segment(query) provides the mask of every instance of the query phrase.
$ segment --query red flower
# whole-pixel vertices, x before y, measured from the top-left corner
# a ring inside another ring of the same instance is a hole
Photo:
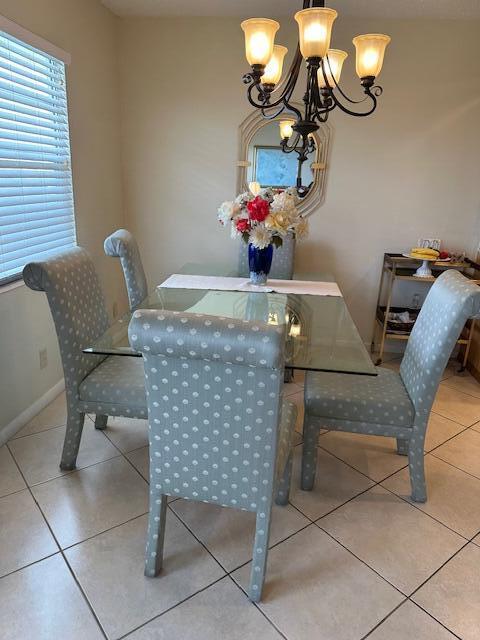
[[[266,219],[270,212],[270,206],[268,201],[264,199],[257,195],[253,200],[247,203],[247,207],[251,220],[262,222]]]
[[[250,230],[250,224],[249,220],[245,219],[239,219],[236,224],[236,228],[240,233],[249,232]]]

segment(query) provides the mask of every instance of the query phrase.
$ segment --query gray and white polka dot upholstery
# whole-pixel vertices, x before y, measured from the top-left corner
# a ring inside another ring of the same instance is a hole
[[[326,372],[312,372],[307,375],[305,387],[305,404],[313,414],[343,420],[358,421],[400,426],[412,426],[415,415],[414,407],[399,375],[392,370],[378,368],[378,376],[374,377],[359,375],[344,375]]]
[[[282,403],[284,329],[266,324],[186,313],[151,310],[139,310],[134,313],[129,329],[129,338],[132,346],[143,355],[149,416],[150,464],[150,514],[146,556],[146,576],[156,576],[161,569],[166,510],[166,496],[181,497],[255,512],[257,521],[249,596],[255,601],[260,599],[266,565],[272,498],[275,489],[278,504],[287,504],[292,460],[291,445],[297,409],[290,403]]]
[[[100,413],[107,415],[120,415],[126,417],[147,417],[145,387],[142,362],[140,357],[116,356],[107,358],[88,375],[79,386],[79,406],[86,412]]]
[[[83,427],[85,412],[95,413],[100,419],[96,425],[106,426],[106,415],[118,415],[136,417],[147,417],[145,396],[138,389],[144,385],[141,361],[138,357],[136,365],[132,362],[133,358],[116,356],[107,357],[85,354],[81,351],[104,333],[109,325],[104,296],[93,264],[87,252],[78,246],[52,255],[44,260],[27,264],[23,271],[24,282],[32,289],[46,293],[57,334],[64,373],[67,403],[67,427],[60,467],[64,469],[73,469],[75,465]],[[116,403],[115,376],[122,385],[122,397]],[[135,397],[130,396],[126,388],[137,389]]]
[[[294,270],[295,238],[292,232],[289,232],[283,240],[283,245],[279,248],[274,248],[273,254],[272,265],[269,277],[275,279],[292,279]],[[249,277],[248,254],[248,245],[242,241],[239,244],[238,267],[238,272],[240,277]]]
[[[467,319],[478,316],[480,312],[480,288],[455,270],[449,270],[439,276],[429,292],[408,341],[399,374],[387,369],[378,368],[378,377],[309,372],[306,376],[305,391],[304,443],[302,463],[302,489],[311,490],[315,481],[317,440],[320,428],[393,437],[397,438],[397,452],[408,456],[413,501],[424,502],[427,498],[424,471],[424,443],[429,414],[445,367]]]
[[[120,259],[125,278],[130,308],[132,310],[136,309],[141,302],[147,297],[148,291],[146,278],[140,254],[136,240],[130,232],[124,229],[120,229],[107,237],[104,243],[104,248],[106,255],[113,257],[119,257]]]

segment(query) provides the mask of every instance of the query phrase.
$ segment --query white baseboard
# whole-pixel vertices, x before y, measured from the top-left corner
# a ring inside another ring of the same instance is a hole
[[[4,444],[23,427],[36,415],[56,398],[65,388],[65,383],[63,378],[57,383],[42,396],[4,427],[0,429],[0,447]]]

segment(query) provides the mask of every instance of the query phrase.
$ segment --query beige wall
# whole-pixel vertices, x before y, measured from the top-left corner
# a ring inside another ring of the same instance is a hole
[[[364,339],[370,340],[382,255],[385,250],[403,251],[416,243],[418,236],[441,237],[449,248],[473,250],[479,240],[480,171],[478,162],[480,101],[480,22],[347,20],[337,19],[333,46],[352,52],[351,36],[370,31],[388,32],[392,38],[381,79],[385,92],[376,115],[364,120],[334,113],[330,121],[334,130],[325,204],[312,216],[310,240],[298,246],[297,265],[300,269],[334,271]],[[241,77],[246,68],[238,19],[122,19],[120,26],[120,54],[123,166],[127,224],[138,237],[151,281],[156,281],[188,260],[232,260],[233,244],[216,222],[216,208],[221,201],[234,196],[238,125],[249,112]],[[353,56],[346,62],[345,82],[357,93]],[[277,40],[293,49],[294,29],[286,30],[286,18]]]
[[[109,298],[109,308],[115,300],[121,305],[125,304],[124,287],[117,262],[104,256],[102,246],[105,236],[123,223],[123,212],[120,161],[117,33],[117,19],[96,0],[0,0],[1,14],[70,53],[72,58],[67,74],[71,144],[78,242],[89,250],[93,256]],[[23,286],[0,294],[0,430],[57,383],[62,376],[55,333],[44,294],[33,292]],[[38,351],[47,347],[49,366],[40,372]]]
[[[128,226],[138,237],[151,285],[187,261],[234,261],[235,246],[216,222],[217,204],[234,196],[238,125],[249,112],[240,76],[246,71],[241,33],[237,19],[117,19],[96,0],[0,0],[0,13],[72,54],[72,62],[67,74],[78,241],[92,253],[108,295],[110,311],[114,301],[125,306],[124,284],[117,261],[104,258],[102,244],[106,235],[119,226]],[[297,264],[300,269],[334,271],[363,336],[369,340],[382,252],[409,248],[420,235],[442,237],[450,248],[473,251],[479,240],[480,67],[480,22],[382,21],[337,20],[334,45],[352,51],[351,36],[365,31],[383,31],[393,35],[381,81],[386,89],[378,113],[364,121],[337,114],[331,120],[334,130],[325,204],[311,219],[311,237],[298,248]],[[0,430],[62,378],[56,339],[44,296],[22,287],[0,294]],[[285,20],[278,39],[293,49],[296,36],[292,21]],[[47,347],[50,366],[40,374],[38,350]],[[346,85],[358,90],[352,69],[354,60],[347,60]],[[123,182],[121,175],[120,152],[123,158]]]

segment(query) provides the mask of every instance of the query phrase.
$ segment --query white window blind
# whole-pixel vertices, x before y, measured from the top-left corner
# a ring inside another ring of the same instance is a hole
[[[19,278],[24,265],[34,257],[74,245],[76,241],[65,75],[65,66],[63,62],[5,33],[0,30],[0,284]]]

